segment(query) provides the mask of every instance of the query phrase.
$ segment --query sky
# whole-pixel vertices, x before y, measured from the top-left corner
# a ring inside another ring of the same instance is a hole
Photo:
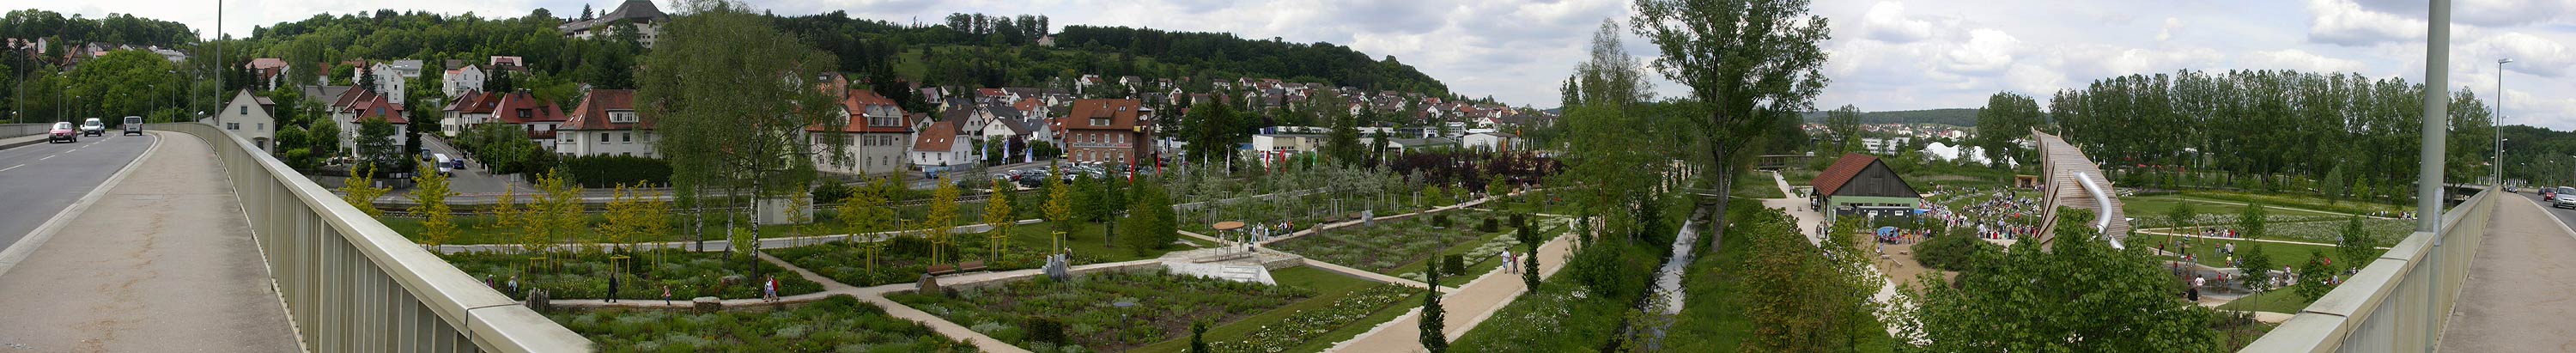
[[[2426,23],[2424,3],[2410,0],[2084,0],[1821,0],[1812,2],[1812,12],[1829,20],[1833,39],[1822,45],[1831,55],[1824,74],[1833,80],[1816,104],[1820,110],[1850,104],[1866,111],[1980,107],[1990,94],[2008,91],[2039,97],[2105,77],[2181,70],[2284,69],[2348,72],[2423,82]],[[1585,55],[1590,35],[1605,20],[1625,20],[1631,3],[1624,0],[1313,0],[1285,1],[1170,0],[744,0],[751,5],[786,16],[844,10],[853,16],[905,23],[936,23],[947,13],[1045,14],[1057,28],[1068,24],[1140,26],[1187,31],[1228,32],[1245,37],[1342,44],[1377,57],[1394,56],[1471,97],[1492,96],[1510,105],[1556,106],[1558,84]],[[2495,59],[2516,59],[2504,67],[2506,122],[2576,131],[2576,80],[2566,80],[2576,65],[2576,0],[2455,0],[2449,84],[2491,98],[2499,79]],[[614,0],[227,0],[224,26],[227,33],[247,33],[252,26],[302,19],[320,13],[341,14],[387,8],[501,17],[546,7],[557,16],[576,16],[585,3],[602,13],[617,6]],[[201,0],[0,0],[0,9],[39,8],[94,17],[121,12],[212,28],[214,3]],[[1624,45],[1631,54],[1652,59],[1658,50],[1632,35]],[[1666,80],[1655,87],[1664,96],[1679,96],[1685,89]],[[660,0],[666,12],[678,8]]]

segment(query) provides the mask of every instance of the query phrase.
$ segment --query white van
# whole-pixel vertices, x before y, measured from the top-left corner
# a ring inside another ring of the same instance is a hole
[[[452,167],[455,165],[452,158],[442,153],[433,155],[437,172],[444,176],[453,176]]]

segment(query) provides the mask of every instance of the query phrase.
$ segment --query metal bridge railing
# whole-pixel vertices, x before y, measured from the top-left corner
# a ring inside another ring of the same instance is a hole
[[[2414,232],[2342,284],[2241,351],[2246,352],[2430,352],[2448,320],[2496,206],[2495,190],[2482,191],[2442,215],[2440,233]]]
[[[348,204],[244,140],[202,123],[150,124],[149,129],[185,133],[207,141],[241,203],[260,244],[267,265],[304,346],[315,352],[578,352],[589,350],[590,341],[490,288]]]

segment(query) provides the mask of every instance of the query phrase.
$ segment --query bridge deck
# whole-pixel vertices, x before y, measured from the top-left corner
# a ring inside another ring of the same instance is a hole
[[[301,351],[239,203],[203,141],[185,134],[156,133],[161,141],[126,178],[111,185],[105,195],[25,259],[0,276],[0,351],[20,350],[54,352]]]
[[[2442,352],[2563,352],[2576,350],[2576,301],[2576,256],[2568,256],[2576,250],[2576,237],[2547,206],[2518,195],[2505,195],[2498,203],[2485,239],[2470,268],[2467,282],[2452,313],[2451,322],[2439,341]]]

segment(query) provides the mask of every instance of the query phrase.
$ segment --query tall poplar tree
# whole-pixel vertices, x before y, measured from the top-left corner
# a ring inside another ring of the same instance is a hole
[[[813,127],[835,132],[848,123],[832,109],[837,93],[819,89],[818,74],[831,72],[837,60],[772,27],[770,19],[740,2],[725,0],[686,0],[678,4],[681,11],[662,32],[637,74],[637,105],[644,115],[653,116],[662,139],[654,147],[672,163],[674,186],[686,190],[731,189],[744,200],[781,196],[802,190],[814,176],[814,163],[819,159],[844,166],[853,160],[845,148],[849,139],[805,140],[804,128]]]
[[[1737,177],[1743,177],[1751,160],[1778,130],[1774,129],[1777,120],[1793,118],[1812,107],[1812,102],[1829,81],[1820,72],[1828,57],[1817,44],[1830,38],[1827,18],[1808,14],[1808,0],[1637,0],[1630,24],[1633,32],[1656,44],[1663,54],[1651,65],[1665,77],[1689,87],[1689,99],[1697,104],[1695,134],[1704,153],[1694,157],[1709,187],[1718,195],[1729,195]],[[1714,205],[1714,232],[1723,235],[1730,198],[1718,198]]]

